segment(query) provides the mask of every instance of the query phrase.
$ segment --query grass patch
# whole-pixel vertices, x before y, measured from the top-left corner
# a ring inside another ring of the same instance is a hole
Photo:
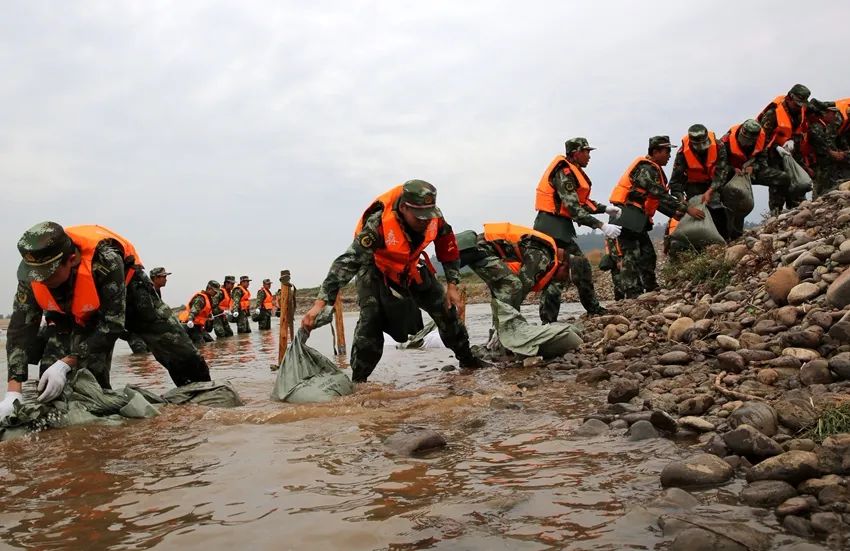
[[[680,288],[691,288],[701,284],[705,286],[707,291],[715,293],[723,289],[731,282],[734,264],[725,261],[725,247],[710,247],[702,251],[688,250],[678,253],[665,264],[661,270],[661,274],[668,286]]]
[[[840,405],[829,407],[824,409],[817,421],[806,433],[806,437],[820,443],[825,439],[836,434],[850,432],[850,400]]]

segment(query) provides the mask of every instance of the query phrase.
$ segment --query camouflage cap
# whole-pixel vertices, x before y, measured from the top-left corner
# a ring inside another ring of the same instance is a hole
[[[220,289],[221,285],[218,281],[214,280],[209,280],[207,286],[208,287],[215,289]]]
[[[825,114],[829,111],[837,111],[837,109],[834,105],[834,103],[827,102],[823,102],[819,100],[812,98],[808,103],[808,111],[814,114],[819,115]]]
[[[809,89],[805,86],[801,84],[796,84],[789,90],[788,95],[792,96],[800,102],[805,103],[809,98],[811,93]]]
[[[265,285],[266,284],[270,284],[272,283],[270,279],[266,278],[267,279],[263,279],[262,283]]]
[[[584,150],[595,150],[596,148],[590,146],[588,140],[582,137],[578,137],[567,140],[565,143],[565,147],[566,153],[568,155],[577,151]]]
[[[241,275],[239,281],[241,282],[239,283],[245,282],[249,282],[252,280],[246,275]]]
[[[74,251],[74,245],[62,226],[54,222],[47,221],[35,225],[27,230],[19,240],[17,246],[23,260],[18,266],[17,276],[20,281],[43,281],[51,277],[61,264],[66,254]]]
[[[741,124],[741,131],[742,135],[749,137],[753,139],[757,139],[760,134],[762,130],[761,124],[757,120],[753,119],[748,119]]]
[[[704,151],[710,146],[710,142],[707,128],[701,124],[694,124],[688,128],[688,139],[692,148],[698,151]]]
[[[403,184],[401,199],[401,203],[414,209],[415,217],[421,220],[428,220],[442,217],[442,213],[436,205],[436,188],[431,184],[422,180],[415,179],[409,180]]]
[[[649,138],[648,149],[651,150],[659,148],[675,148],[676,146],[671,144],[670,139],[668,135],[657,135]]]
[[[235,276],[231,275],[226,275],[224,279],[224,283],[233,282],[234,284],[236,280]]]
[[[165,268],[163,267],[156,267],[152,269],[151,269],[149,273],[149,277],[153,278],[161,276],[166,276],[171,275],[171,272],[167,272]]]

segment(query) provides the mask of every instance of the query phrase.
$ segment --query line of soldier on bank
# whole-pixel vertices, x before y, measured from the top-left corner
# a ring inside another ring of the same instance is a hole
[[[807,87],[795,84],[787,95],[775,98],[757,117],[734,127],[719,141],[702,125],[692,125],[681,143],[669,185],[664,170],[674,147],[667,135],[651,136],[646,154],[636,158],[618,181],[606,206],[591,199],[591,180],[585,172],[593,149],[585,138],[567,139],[565,151],[551,162],[537,184],[534,206],[538,214],[531,228],[505,222],[485,224],[483,230],[455,233],[436,204],[436,187],[422,180],[410,180],[377,196],[360,217],[352,244],[332,263],[315,302],[300,324],[311,331],[320,312],[335,301],[339,290],[356,276],[359,313],[350,359],[354,382],[365,382],[382,357],[384,332],[407,337],[421,308],[432,317],[444,343],[453,350],[461,367],[476,368],[483,364],[472,353],[466,328],[458,315],[460,270],[466,264],[482,277],[494,297],[517,308],[531,291],[540,291],[540,317],[544,324],[556,321],[565,282],[572,280],[589,315],[605,313],[594,292],[589,263],[575,242],[575,223],[600,229],[618,251],[623,294],[628,298],[656,288],[655,253],[648,235],[656,210],[677,221],[687,214],[701,220],[704,210],[688,205],[685,199],[699,195],[714,219],[713,202],[731,172],[748,172],[757,184],[769,187],[771,211],[798,205],[804,194],[791,196],[780,162],[783,155],[792,155],[815,176],[815,194],[827,193],[848,170],[848,127],[850,99],[827,103],[810,100]],[[89,369],[104,388],[109,388],[112,351],[116,339],[129,334],[141,339],[178,385],[210,380],[209,368],[193,343],[210,320],[218,336],[228,336],[227,313],[236,318],[238,332],[249,332],[250,278],[226,277],[224,286],[213,280],[188,302],[183,324],[161,298],[158,287],[146,273],[132,242],[103,226],[63,226],[45,221],[27,230],[17,244],[22,258],[7,339],[8,387],[0,406],[0,419],[13,411],[13,402],[22,400],[21,389],[30,363],[39,364],[38,400],[49,401],[60,395],[71,370]],[[631,229],[597,219],[595,213],[618,219],[630,208],[642,214],[644,225]],[[266,279],[259,302],[265,328],[269,326],[274,296]],[[445,274],[445,286],[438,280],[425,249],[433,243]],[[150,276],[164,284],[168,271],[153,269]]]

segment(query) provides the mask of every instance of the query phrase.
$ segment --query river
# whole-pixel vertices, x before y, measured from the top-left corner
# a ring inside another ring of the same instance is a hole
[[[441,369],[455,364],[448,350],[401,351],[389,346],[369,383],[359,386],[356,393],[324,405],[291,405],[269,401],[269,395],[275,376],[268,366],[276,360],[277,329],[264,333],[255,332],[207,345],[203,350],[216,380],[230,380],[247,404],[230,410],[168,405],[156,419],[46,431],[0,445],[0,532],[6,548],[69,549],[334,549],[356,550],[473,549],[489,550],[588,549],[652,549],[666,538],[635,507],[660,493],[659,472],[668,461],[686,454],[687,444],[661,438],[633,443],[617,434],[588,438],[573,436],[572,431],[605,400],[605,391],[576,384],[568,373],[547,370],[540,387],[521,392],[515,383],[537,376],[534,368],[488,369],[466,374]],[[125,342],[118,341],[111,376],[116,389],[129,381],[159,392],[172,386],[166,372],[148,355],[131,355]],[[424,458],[399,458],[388,453],[381,442],[404,425],[424,426],[444,433],[449,447]],[[741,485],[698,493],[704,513],[728,519],[754,518],[753,510],[731,505]],[[471,304],[467,313],[472,343],[485,341],[489,324],[489,306]],[[316,330],[309,343],[329,356],[332,352],[329,328]],[[494,395],[522,401],[524,410],[490,409]],[[345,316],[349,344],[357,314]],[[758,523],[772,530],[776,523],[767,517]],[[574,304],[561,313],[578,312]],[[0,373],[6,373],[4,352]]]

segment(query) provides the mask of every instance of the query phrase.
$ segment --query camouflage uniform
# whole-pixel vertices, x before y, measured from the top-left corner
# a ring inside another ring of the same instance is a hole
[[[240,309],[239,303],[244,293],[242,286],[235,286],[231,292],[231,296],[233,301],[232,310],[235,317],[236,315],[237,333],[240,334],[251,333],[252,331],[249,324],[250,318],[250,309],[244,310]]]
[[[334,304],[338,293],[355,275],[359,309],[359,317],[355,330],[351,355],[352,379],[356,382],[365,382],[378,363],[383,353],[384,332],[393,320],[389,318],[384,299],[392,293],[412,299],[418,308],[425,310],[434,320],[442,340],[454,353],[462,366],[476,365],[470,349],[468,334],[454,307],[447,310],[445,289],[427,267],[419,265],[422,284],[411,283],[403,287],[393,282],[379,271],[374,262],[374,252],[385,247],[382,225],[383,205],[376,203],[364,214],[362,227],[347,250],[333,262],[316,298],[330,305]],[[406,198],[408,191],[418,196],[436,195],[433,186],[419,180],[412,180],[404,184]],[[447,282],[456,284],[460,278],[459,261],[441,261]],[[445,222],[439,229],[437,239],[455,239],[451,227]],[[417,247],[424,237],[405,228],[405,234],[412,247]],[[442,256],[438,247],[438,259]],[[397,215],[402,224],[402,215]],[[398,203],[392,207],[398,209]]]
[[[267,294],[272,295],[271,290],[264,287],[261,287],[258,291],[256,297],[256,302],[259,313],[257,317],[258,329],[261,330],[271,330],[271,324],[272,310],[264,309],[264,300]]]
[[[634,298],[646,291],[658,290],[658,285],[655,272],[657,257],[649,232],[652,228],[652,223],[648,221],[643,231],[638,232],[623,228],[617,240],[622,256],[622,265],[619,277],[625,298]],[[662,170],[661,176],[664,181],[660,180],[658,170],[648,162],[642,162],[636,165],[629,174],[629,178],[632,183],[629,199],[642,204],[648,197],[659,200],[658,211],[670,217],[678,220],[683,217],[687,209],[687,203],[674,197],[667,191],[666,178]],[[671,147],[668,136],[655,136],[649,140],[650,150],[659,147]]]
[[[618,301],[625,298],[625,289],[623,285],[621,272],[623,256],[616,239],[605,239],[605,253],[600,261],[599,268],[602,271],[610,271],[612,280],[612,287],[614,300]]]
[[[847,157],[842,161],[834,160],[830,153],[840,153],[841,149],[838,132],[842,121],[842,117],[835,117],[827,123],[822,117],[830,111],[834,112],[835,108],[823,102],[814,99],[809,103],[808,112],[816,116],[810,118],[808,124],[807,142],[810,147],[812,156],[811,160],[814,167],[813,188],[813,199],[837,188],[838,184],[846,180],[850,174]]]
[[[189,304],[188,319],[193,321],[204,308],[207,302],[201,294],[205,294],[212,304],[213,298],[218,296],[220,291],[208,292],[206,290],[193,296]],[[193,343],[197,346],[213,340],[211,336],[207,339],[208,333],[206,325],[202,325],[194,324],[192,328],[185,327],[187,333],[190,337]],[[212,310],[212,315],[215,315],[215,306]]]
[[[156,358],[168,371],[175,384],[179,386],[193,382],[210,380],[209,369],[169,307],[158,297],[150,280],[141,267],[137,267],[129,283],[124,285],[125,267],[120,247],[110,241],[104,241],[97,246],[92,263],[92,271],[100,303],[99,309],[85,327],[77,325],[71,316],[54,312],[44,313],[36,300],[29,280],[24,263],[14,300],[6,344],[9,380],[24,382],[27,378],[27,365],[39,360],[41,374],[56,361],[66,356],[77,357],[76,369],[86,368],[92,372],[103,388],[111,388],[110,379],[111,360],[115,341],[126,329],[140,336]],[[68,281],[51,291],[62,311],[69,313],[77,267]],[[39,328],[43,314],[48,325],[41,332]],[[35,229],[45,225],[41,223],[23,236],[22,243]]]
[[[770,105],[757,118],[767,136],[768,141],[771,145],[767,149],[768,164],[771,168],[784,172],[784,165],[781,154],[776,151],[776,144],[771,143],[777,128],[776,106]],[[790,194],[788,186],[774,185],[769,188],[769,197],[768,202],[770,211],[775,214],[780,213],[784,207],[791,209],[799,205],[805,197],[805,192]],[[791,137],[795,145],[792,156],[801,166],[805,166],[805,161],[802,157],[802,150],[801,145],[802,135],[798,133]],[[809,90],[804,86],[797,84],[790,90],[788,95],[807,101],[810,94]],[[795,113],[787,109],[793,128],[799,128],[802,121],[803,113],[799,111]]]
[[[595,210],[581,204],[577,193],[578,187],[578,179],[565,164],[564,167],[553,171],[550,182],[555,191],[557,201],[570,213],[568,218],[539,210],[534,222],[533,229],[550,235],[563,250],[569,255],[571,267],[571,280],[576,286],[581,304],[588,314],[604,313],[605,309],[600,305],[594,289],[591,266],[581,250],[575,242],[576,231],[573,223],[597,229],[601,228],[604,223],[590,215],[605,213],[606,205],[595,202]],[[540,293],[539,306],[539,314],[542,323],[549,323],[557,320],[565,283],[553,281]],[[566,142],[568,155],[578,149],[592,149],[585,138],[574,138]],[[590,179],[579,165],[573,165],[579,169],[589,184]]]
[[[531,236],[525,236],[518,245],[523,257],[516,258],[513,249],[505,249],[506,258],[502,258],[492,244],[482,234],[476,236],[476,246],[460,250],[462,266],[468,266],[485,282],[493,298],[510,305],[517,310],[540,278],[547,273],[553,263],[553,251],[549,245]],[[515,273],[506,265],[508,261],[518,261],[522,263],[519,273]]]
[[[233,336],[233,331],[230,325],[229,317],[230,313],[224,311],[221,307],[221,303],[224,299],[225,287],[229,282],[235,282],[235,276],[225,276],[224,283],[221,289],[216,295],[213,301],[213,313],[215,317],[213,319],[213,328],[217,339]]]
[[[695,196],[704,194],[710,187],[714,192],[707,208],[717,229],[725,239],[729,240],[728,223],[725,208],[722,204],[720,190],[730,180],[733,173],[728,162],[727,153],[723,143],[716,139],[717,158],[711,183],[693,183],[688,181],[688,166],[685,157],[684,150],[680,149],[676,154],[670,179],[670,193],[679,200],[690,199]],[[688,131],[692,144],[699,139],[704,142],[708,140],[708,130],[702,125],[692,125]],[[694,150],[694,154],[700,162],[704,163],[708,155],[708,150],[702,151]]]

